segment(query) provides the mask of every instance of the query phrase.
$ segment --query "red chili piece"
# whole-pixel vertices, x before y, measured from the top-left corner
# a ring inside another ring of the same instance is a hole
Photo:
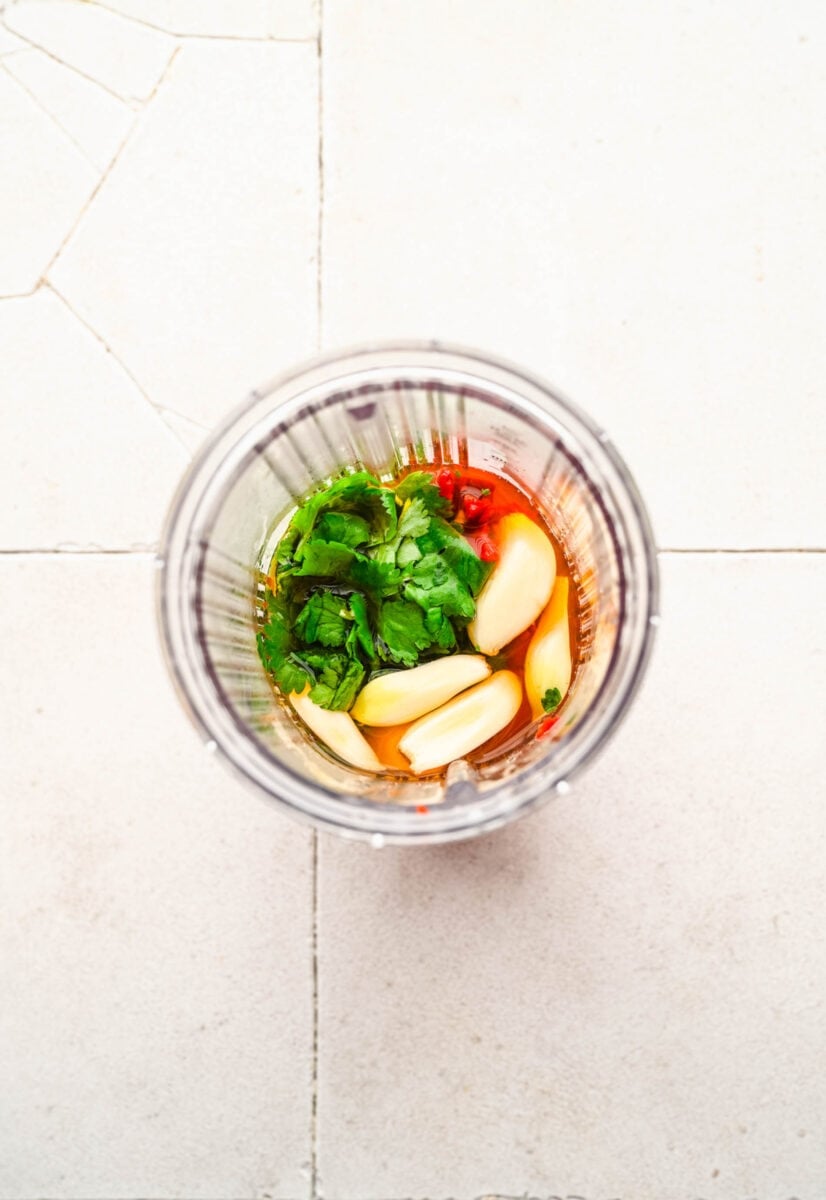
[[[495,547],[491,541],[486,539],[481,541],[480,540],[478,553],[483,562],[495,562],[498,558],[498,553]]]
[[[441,468],[434,477],[434,481],[442,496],[453,505],[455,497],[456,479],[453,473],[448,468]]]
[[[465,493],[462,500],[462,505],[468,521],[479,522],[483,522],[487,520],[490,514],[490,505],[487,498],[481,498],[469,493]]]
[[[536,733],[536,738],[539,739],[547,735],[555,724],[558,718],[554,716],[547,716],[540,724]]]
[[[429,812],[429,808],[424,805],[420,805],[416,807],[416,812],[420,814],[426,814]]]

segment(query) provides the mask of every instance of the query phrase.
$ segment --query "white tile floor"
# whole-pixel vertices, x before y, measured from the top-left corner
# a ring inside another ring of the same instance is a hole
[[[0,600],[4,621],[0,873],[0,1200],[469,1200],[491,1194],[602,1200],[824,1200],[826,1175],[824,656],[826,285],[826,9],[813,1],[682,5],[526,0],[521,4],[311,0],[19,0],[0,6],[0,357],[3,363]],[[663,548],[664,622],[641,700],[608,751],[565,801],[477,845],[381,853],[308,833],[253,800],[201,749],[163,675],[152,614],[152,551],[175,481],[206,430],[251,387],[316,350],[387,336],[439,336],[503,353],[545,374],[603,420],[638,475]]]

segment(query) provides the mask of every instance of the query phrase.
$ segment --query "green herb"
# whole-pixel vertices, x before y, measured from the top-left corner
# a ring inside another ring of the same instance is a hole
[[[381,658],[408,666],[416,665],[420,651],[428,648],[433,640],[425,625],[424,615],[419,607],[405,600],[392,600],[384,603],[379,610],[377,632]]]
[[[396,497],[403,501],[413,497],[421,501],[424,508],[428,513],[444,515],[450,511],[451,505],[433,482],[433,476],[427,471],[414,471],[405,476],[395,488]]]
[[[480,490],[479,494],[479,498],[485,498],[491,496],[491,488],[485,487]]]
[[[368,617],[367,599],[361,594],[355,591],[350,598],[350,611],[354,624],[352,628],[355,632],[357,642],[369,659],[373,659],[375,655],[375,647]],[[355,653],[355,644],[351,652]],[[348,649],[350,641],[348,636]]]
[[[337,543],[353,548],[368,543],[371,537],[371,527],[367,520],[353,513],[347,514],[335,511],[328,511],[322,516],[314,530],[314,537],[323,541]]]
[[[365,678],[366,672],[362,663],[357,659],[342,653],[332,653],[327,655],[313,654],[307,656],[307,663],[315,677],[315,681],[309,693],[309,698],[322,707],[335,710],[347,710],[352,706]]]
[[[410,570],[411,582],[404,587],[404,595],[427,610],[437,606],[448,616],[463,617],[467,622],[474,616],[475,604],[469,591],[441,554],[431,553],[423,556]]]
[[[344,645],[348,633],[346,615],[343,598],[328,591],[313,593],[298,614],[294,624],[294,629],[304,643],[309,645],[317,642],[329,647]]]
[[[547,714],[551,715],[557,710],[561,703],[562,699],[561,691],[557,688],[549,688],[543,696],[541,701],[543,709]]]
[[[293,572],[296,576],[340,577],[346,574],[356,555],[356,551],[340,543],[312,539],[305,544]]]
[[[442,516],[451,509],[427,471],[410,472],[395,488],[387,487],[365,470],[342,477],[309,497],[296,511],[278,545],[273,561],[277,591],[265,593],[265,612],[258,636],[258,649],[263,665],[284,693],[308,691],[311,699],[324,708],[348,710],[369,673],[395,665],[409,666],[469,645],[465,628],[475,612],[475,598],[493,566],[481,561],[459,531]]]
[[[492,563],[482,562],[460,532],[447,522],[434,516],[431,521],[428,532],[417,540],[417,544],[422,553],[441,552],[447,562],[475,598],[494,567]]]

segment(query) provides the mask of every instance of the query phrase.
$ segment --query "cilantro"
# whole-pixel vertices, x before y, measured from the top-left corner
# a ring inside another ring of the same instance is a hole
[[[371,548],[368,553],[368,557],[373,561],[392,568],[396,562],[396,550],[398,538],[394,538],[393,540]]]
[[[376,544],[395,536],[397,520],[395,499],[392,492],[382,486],[376,478],[367,472],[363,471],[345,476],[308,498],[295,513],[285,535],[288,552],[298,560],[302,557],[304,547],[320,518],[332,509],[339,514],[355,514],[367,525],[369,541]],[[358,525],[359,533],[364,526]]]
[[[287,694],[294,692],[303,693],[308,681],[308,673],[301,665],[300,661],[294,656],[290,656],[274,674],[279,687]]]
[[[345,572],[354,559],[356,552],[349,547],[340,543],[317,540],[315,538],[304,545],[300,565],[292,572],[298,576],[338,577]]]
[[[287,693],[294,691],[301,692],[307,684],[309,677],[305,664],[292,652],[292,641],[290,630],[289,607],[283,599],[277,598],[270,593],[267,598],[267,619],[257,636],[259,654],[265,667],[273,676],[281,689]]]
[[[485,487],[480,490],[479,494],[479,498],[485,498],[491,496],[491,488]]]
[[[448,651],[456,647],[456,636],[452,625],[439,607],[428,608],[425,614],[425,627],[434,639],[434,644],[443,650]]]
[[[362,594],[355,592],[350,596],[350,610],[354,623],[352,628],[356,633],[357,641],[369,658],[373,658],[375,651],[372,634],[368,618],[367,602]]]
[[[459,531],[443,517],[452,510],[427,471],[410,472],[396,488],[386,487],[365,470],[344,475],[312,495],[297,509],[276,549],[273,563],[277,592],[268,592],[257,638],[260,658],[267,672],[285,694],[310,688],[309,698],[326,709],[349,710],[367,675],[381,666],[411,666],[467,645],[465,626],[475,613],[475,597],[493,567],[481,561]]]
[[[410,582],[405,585],[404,592],[405,597],[412,600],[426,610],[435,606],[441,608],[447,616],[455,616],[470,620],[475,613],[475,604],[467,588],[440,554],[432,553],[423,556],[411,569]]]
[[[561,691],[557,688],[549,688],[543,696],[541,702],[543,710],[550,715],[554,713],[560,706],[562,699]]]
[[[311,700],[322,707],[335,710],[346,710],[351,707],[364,679],[366,672],[364,666],[356,659],[350,657],[346,654],[333,652],[326,654],[307,654],[307,662],[316,675],[316,681],[308,694]]]
[[[272,671],[289,655],[291,641],[290,632],[291,620],[288,606],[283,599],[268,592],[266,598],[266,621],[258,634],[259,653],[266,668]]]
[[[395,556],[396,563],[401,568],[408,566],[422,557],[422,553],[416,542],[413,538],[404,538],[400,544]]]
[[[397,591],[401,582],[401,572],[391,563],[384,563],[372,558],[360,556],[354,560],[348,571],[347,576],[352,582],[379,597],[390,595]]]
[[[433,482],[433,475],[426,471],[414,471],[405,476],[395,488],[395,493],[398,500],[405,501],[414,497],[420,501],[425,511],[430,514],[447,514],[451,508],[450,504]]]
[[[341,646],[345,641],[347,634],[344,600],[328,591],[313,593],[296,617],[294,624],[294,630],[304,643],[309,644],[318,642],[326,646]]]
[[[484,562],[479,558],[464,537],[447,522],[434,516],[431,520],[428,532],[417,540],[417,545],[423,553],[441,552],[458,577],[475,598],[493,568],[493,564]]]
[[[397,531],[397,537],[419,537],[428,531],[431,519],[426,510],[422,497],[417,498],[406,501],[399,519]]]
[[[320,519],[314,531],[314,537],[324,541],[342,544],[351,548],[355,548],[370,541],[371,529],[367,520],[353,513],[346,514],[334,511],[327,511]]]
[[[409,666],[415,665],[419,657],[418,652],[428,647],[433,639],[426,628],[422,611],[416,605],[403,600],[391,600],[383,604],[379,611],[378,626],[379,652],[383,658]]]

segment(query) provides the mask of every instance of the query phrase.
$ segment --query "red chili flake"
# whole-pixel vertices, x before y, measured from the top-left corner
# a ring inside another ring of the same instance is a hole
[[[424,805],[420,805],[416,807],[416,812],[422,814],[426,814],[429,812],[429,808]]]
[[[559,719],[555,716],[547,716],[540,724],[536,733],[536,738],[539,739],[545,737],[550,732],[552,728]]]
[[[447,468],[441,468],[434,477],[434,482],[443,497],[452,504],[455,498],[456,478],[453,473]]]
[[[490,505],[489,501],[471,493],[464,493],[462,500],[462,506],[468,521],[483,522],[489,518],[490,512]]]
[[[498,553],[495,547],[491,541],[485,539],[480,541],[478,553],[483,562],[495,562],[498,558]]]

